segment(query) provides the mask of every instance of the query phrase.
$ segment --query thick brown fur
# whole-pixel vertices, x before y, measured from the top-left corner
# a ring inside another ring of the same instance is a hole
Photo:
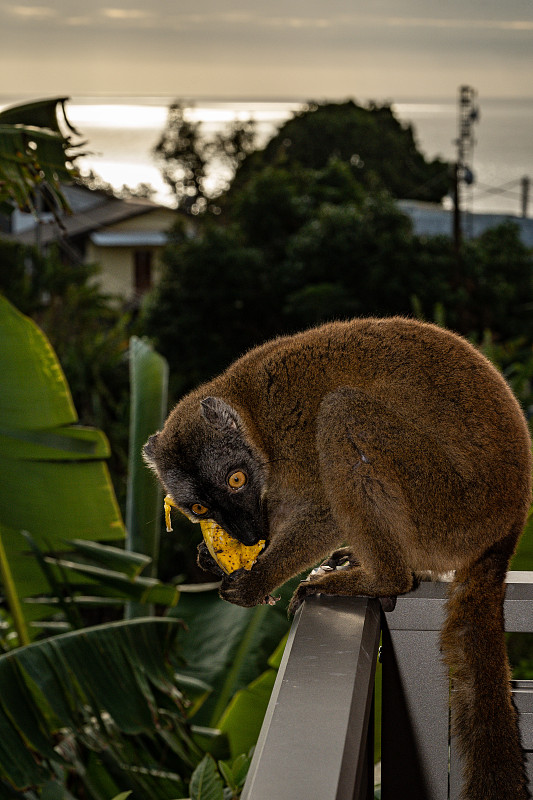
[[[188,510],[194,501],[208,508],[206,513],[247,545],[266,537],[267,546],[250,572],[240,571],[222,579],[221,596],[242,606],[254,606],[292,576],[313,565],[338,548],[329,565],[344,563],[345,569],[328,569],[301,583],[293,599],[293,609],[307,595],[317,592],[385,597],[407,592],[415,585],[417,573],[454,571],[441,645],[454,680],[454,723],[465,762],[464,800],[526,800],[528,794],[515,710],[511,702],[503,626],[504,577],[527,515],[531,497],[530,439],[523,414],[503,378],[478,351],[463,339],[436,326],[400,318],[332,323],[294,336],[277,339],[247,353],[220,376],[188,395],[174,408],[163,429],[146,443],[145,456],[177,503]],[[225,485],[227,474],[237,468],[247,475],[247,485],[235,493]],[[213,566],[200,546],[199,563]]]

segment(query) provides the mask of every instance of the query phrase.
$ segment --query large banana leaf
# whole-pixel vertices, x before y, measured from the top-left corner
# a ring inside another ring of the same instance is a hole
[[[127,535],[126,546],[128,550],[144,554],[151,559],[149,567],[144,570],[145,574],[153,577],[156,572],[162,516],[162,494],[159,483],[143,461],[142,448],[148,437],[162,426],[167,410],[168,364],[164,358],[153,350],[146,341],[132,336],[129,349],[131,398],[130,405],[130,430],[126,519]],[[146,615],[146,608],[131,601],[126,611],[129,617]]]
[[[12,107],[0,111],[0,202],[12,201],[21,208],[34,210],[35,188],[44,186],[55,199],[59,208],[66,208],[66,202],[60,188],[60,181],[69,181],[74,173],[71,161],[77,156],[68,135],[64,135],[62,128],[68,133],[78,133],[68,122],[65,112],[65,98],[56,98]]]
[[[55,631],[83,627],[83,617],[79,610],[99,606],[115,606],[119,608],[132,600],[141,608],[145,609],[145,616],[150,616],[149,605],[176,606],[180,593],[178,587],[172,584],[164,584],[155,578],[141,576],[141,571],[150,564],[150,558],[138,553],[128,552],[123,549],[90,541],[74,540],[64,543],[73,549],[66,553],[45,556],[29,534],[24,534],[49,584],[49,592],[44,597],[25,598],[25,603],[37,604],[51,614],[59,609],[63,612],[63,619],[57,621],[57,612],[52,620],[40,621],[39,626],[42,630]]]
[[[0,539],[5,554],[3,580],[5,586],[7,568],[10,572],[18,598],[47,591],[48,585],[36,559],[31,555],[22,531],[28,531],[41,550],[64,551],[66,539],[118,540],[124,537],[125,531],[105,461],[110,452],[107,440],[99,430],[79,426],[67,383],[54,352],[45,336],[31,320],[20,313],[5,298],[0,297],[0,441]],[[39,618],[42,612],[35,606],[23,605],[22,612],[27,622]]]
[[[232,756],[237,757],[241,754],[249,752],[256,744],[267,708],[287,640],[285,635],[268,661],[269,668],[247,686],[236,693],[218,722],[217,727],[223,732],[227,734]]]
[[[260,606],[253,608],[243,608],[228,603],[220,599],[216,591],[207,591],[195,593],[181,592],[178,609],[169,612],[181,618],[188,627],[187,633],[179,634],[180,646],[185,662],[182,673],[193,675],[213,687],[213,693],[200,708],[193,718],[196,723],[217,727],[228,705],[237,691],[245,687],[260,676],[267,667],[270,656],[288,630],[290,625],[287,615],[287,603],[299,578],[295,578],[280,589],[281,599],[276,606]]]
[[[0,111],[0,124],[20,125],[41,128],[60,134],[63,128],[74,134],[79,135],[79,133],[69,122],[66,114],[65,105],[68,99],[67,97],[59,97],[10,106]]]
[[[0,796],[7,796],[7,785],[20,790],[54,781],[58,766],[72,763],[80,758],[80,749],[104,752],[118,770],[121,760],[125,788],[143,788],[147,796],[170,798],[181,794],[183,775],[189,776],[200,756],[184,720],[181,692],[176,687],[176,676],[170,668],[168,659],[179,624],[176,620],[144,619],[99,626],[50,638],[0,656],[0,775],[6,789]],[[136,752],[138,770],[128,771],[129,739],[133,735],[147,737],[141,762]],[[161,791],[162,782],[152,781],[162,769],[163,759],[156,754],[170,750],[172,755],[164,776],[170,786]]]

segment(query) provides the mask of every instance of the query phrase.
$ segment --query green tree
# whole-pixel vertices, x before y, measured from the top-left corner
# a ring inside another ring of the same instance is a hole
[[[145,307],[144,330],[156,340],[158,349],[164,354],[173,354],[169,361],[172,391],[180,394],[212,374],[216,369],[261,340],[266,335],[274,335],[280,328],[280,289],[267,261],[259,248],[246,244],[236,226],[223,227],[214,225],[208,226],[201,237],[190,240],[185,239],[167,250],[165,271],[158,286],[148,299]]]
[[[463,249],[464,275],[463,287],[468,297],[464,313],[463,328],[474,331],[480,336],[488,329],[500,339],[508,339],[520,336],[533,337],[533,324],[531,313],[533,298],[533,253],[520,240],[518,226],[509,221],[488,230],[477,238],[466,242]]]
[[[459,272],[449,237],[416,237],[408,217],[398,210],[395,196],[439,199],[447,188],[447,166],[438,159],[428,163],[417,149],[413,129],[400,125],[389,106],[363,108],[351,102],[310,107],[285,124],[264,149],[245,156],[228,191],[217,200],[222,214],[205,218],[194,240],[177,234],[167,251],[164,277],[145,307],[144,325],[170,363],[172,393],[179,393],[218,372],[248,348],[265,339],[331,319],[362,315],[412,314],[446,323],[450,328],[481,341],[487,328],[498,341],[520,336],[532,339],[533,329],[528,310],[533,302],[532,255],[520,242],[517,229],[509,224],[465,243]]]
[[[339,286],[341,305],[333,315],[348,311],[351,315],[407,313],[410,309],[410,276],[414,248],[410,222],[387,196],[368,196],[360,206],[348,203],[334,205],[324,203],[289,242],[286,265],[292,273],[300,275],[304,284],[315,285],[327,281]],[[319,322],[323,314],[319,304],[315,311],[315,321]]]
[[[177,207],[187,213],[195,215],[204,211],[207,205],[205,180],[207,161],[199,130],[199,123],[187,120],[183,103],[176,102],[169,107],[166,125],[159,140],[155,146],[153,152],[163,178],[175,196]]]
[[[253,121],[235,121],[223,132],[219,132],[212,136],[203,135],[201,123],[188,119],[186,106],[181,102],[174,102],[169,108],[166,124],[153,152],[163,178],[175,196],[177,207],[187,213],[196,216],[206,211],[211,199],[218,195],[228,187],[228,178],[222,177],[210,187],[209,182],[211,165],[216,164],[219,175],[225,172],[231,178],[246,156],[253,151],[255,140],[255,127]],[[214,204],[213,210],[216,214],[219,209]]]
[[[252,173],[267,165],[278,165],[290,168],[297,165],[314,169],[323,169],[333,155],[348,164],[359,182],[367,189],[384,189],[397,198],[410,198],[423,200],[440,201],[449,189],[448,164],[438,158],[428,163],[418,148],[412,127],[400,124],[389,104],[382,105],[370,104],[366,109],[350,101],[342,103],[311,104],[284,124],[263,150],[254,153],[244,161],[236,177],[236,186],[246,182]]]

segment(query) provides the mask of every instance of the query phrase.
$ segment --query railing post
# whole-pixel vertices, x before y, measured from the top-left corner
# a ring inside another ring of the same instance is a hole
[[[372,774],[364,776],[369,763],[366,737],[372,705],[372,695],[380,627],[380,606],[376,599],[334,597],[322,595],[306,600],[295,616],[241,800],[360,800],[366,779],[368,792],[372,791]]]
[[[449,692],[448,674],[442,662],[439,647],[439,636],[444,616],[446,584],[424,582],[414,591],[398,598],[395,610],[384,615],[382,650],[382,751],[381,780],[382,800],[397,800],[404,797],[410,800],[448,800]]]
[[[454,740],[449,733],[449,677],[441,658],[439,638],[444,619],[447,583],[424,582],[414,591],[398,598],[395,610],[384,615],[383,643],[382,734],[382,800],[398,800],[401,796],[412,800],[458,800],[462,784],[460,759]],[[506,631],[531,632],[533,615],[533,572],[509,572],[504,609]],[[513,684],[513,697],[519,713],[530,783],[533,777],[533,681],[520,681]]]

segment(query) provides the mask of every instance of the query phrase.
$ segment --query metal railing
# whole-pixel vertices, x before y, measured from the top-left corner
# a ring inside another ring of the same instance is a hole
[[[381,784],[382,800],[459,800],[461,762],[449,733],[449,677],[440,657],[439,634],[443,621],[447,584],[426,582],[407,595],[399,597],[394,612],[382,614],[377,599],[318,596],[307,599],[295,617],[241,800],[370,800],[373,796],[373,691],[380,632],[382,636],[382,685]],[[505,605],[506,631],[532,632],[533,628],[533,573],[511,572],[508,577]],[[519,710],[523,745],[528,754],[528,773],[533,786],[533,681],[513,682],[514,701]]]
[[[367,796],[373,785],[373,748],[366,745],[371,714],[374,678],[380,634],[380,605],[373,599],[318,596],[306,601],[297,613],[293,623],[241,800],[348,800]]]

